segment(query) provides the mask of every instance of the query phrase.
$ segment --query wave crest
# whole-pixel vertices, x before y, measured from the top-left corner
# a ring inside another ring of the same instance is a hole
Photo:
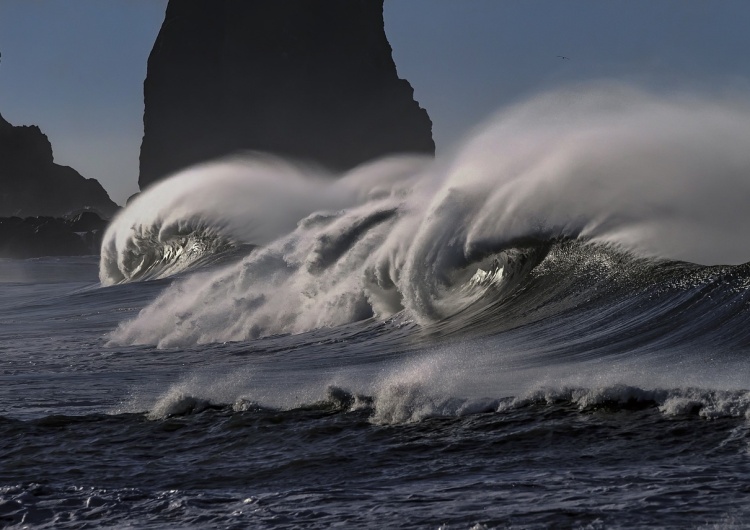
[[[375,317],[383,319],[402,311],[422,324],[435,324],[473,307],[485,308],[489,289],[509,301],[537,265],[543,271],[563,262],[564,252],[546,253],[559,240],[578,240],[604,251],[567,253],[585,259],[587,275],[598,271],[605,279],[633,277],[632,271],[650,274],[660,267],[658,259],[642,264],[635,256],[684,259],[704,263],[745,261],[750,247],[743,219],[745,198],[750,195],[750,153],[745,142],[750,136],[750,109],[740,102],[693,96],[655,96],[630,88],[609,85],[586,87],[548,93],[503,111],[452,155],[429,164],[422,159],[396,158],[375,162],[333,181],[323,179],[318,172],[284,162],[225,163],[191,170],[148,191],[108,231],[102,254],[102,284],[132,279],[139,251],[133,226],[161,226],[154,219],[191,219],[190,226],[209,227],[224,240],[260,246],[240,263],[206,275],[194,276],[167,290],[135,319],[120,326],[112,335],[112,342],[156,344],[160,347],[252,338],[279,333],[295,333]],[[510,258],[515,265],[493,272],[494,284],[465,289],[478,272]],[[562,282],[581,291],[552,290],[562,299],[594,295],[575,276]]]

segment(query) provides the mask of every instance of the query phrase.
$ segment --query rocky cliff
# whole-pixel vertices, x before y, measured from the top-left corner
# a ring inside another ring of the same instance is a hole
[[[72,168],[55,164],[51,145],[47,137],[35,126],[13,126],[0,115],[0,216],[62,216],[74,214],[83,210],[94,210],[107,217],[113,215],[119,207],[110,198],[102,186],[94,179],[86,179]]]
[[[346,169],[382,155],[401,152],[434,153],[430,118],[413,98],[413,90],[407,81],[399,79],[384,29],[382,0],[170,0],[164,21],[148,61],[147,77],[144,84],[145,108],[139,184],[142,189],[154,181],[186,166],[241,150],[259,150],[311,161],[335,170]]]

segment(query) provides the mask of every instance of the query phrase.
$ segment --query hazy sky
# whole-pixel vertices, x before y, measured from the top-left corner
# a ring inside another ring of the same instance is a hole
[[[743,0],[523,0],[386,0],[386,28],[400,76],[410,80],[419,103],[428,110],[434,124],[434,136],[441,151],[499,108],[546,88],[591,79],[618,79],[662,90],[750,91],[750,2]],[[118,204],[137,191],[138,159],[142,130],[142,87],[148,55],[162,20],[167,0],[0,0],[0,113],[14,125],[37,124],[50,137],[57,163],[73,166],[86,177],[97,177]]]

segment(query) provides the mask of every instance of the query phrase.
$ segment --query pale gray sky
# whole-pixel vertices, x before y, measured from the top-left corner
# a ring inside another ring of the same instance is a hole
[[[386,0],[386,28],[400,76],[409,80],[421,105],[431,114],[438,150],[444,149],[499,108],[546,88],[589,79],[617,79],[661,90],[747,91],[750,86],[750,31],[750,3],[743,0],[525,0]],[[148,55],[162,20],[167,0],[0,0],[0,111],[13,125],[38,124],[51,139],[57,163],[73,166],[85,176],[97,178],[119,204],[137,190],[138,155],[142,133],[142,87]]]

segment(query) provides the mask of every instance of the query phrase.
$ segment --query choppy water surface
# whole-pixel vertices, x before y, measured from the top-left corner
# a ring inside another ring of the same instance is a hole
[[[73,258],[0,263],[4,271],[20,266],[34,277],[3,285],[0,447],[0,512],[6,524],[78,528],[82,526],[187,527],[355,526],[422,527],[635,527],[654,524],[670,527],[742,527],[750,518],[745,509],[750,462],[747,418],[750,396],[741,383],[747,380],[745,328],[733,329],[748,309],[745,291],[704,270],[702,283],[655,293],[645,285],[639,296],[616,295],[584,300],[574,309],[553,295],[545,304],[555,314],[491,334],[473,313],[457,317],[479,337],[465,338],[449,320],[427,333],[408,321],[371,319],[340,328],[240,342],[161,350],[144,346],[107,346],[105,332],[140,309],[169,284],[169,279],[104,288],[96,286],[96,260]],[[708,302],[717,315],[696,328]],[[49,267],[65,279],[44,284]],[[483,311],[499,311],[493,298]],[[744,308],[720,314],[723,306]],[[533,284],[521,289],[532,296]]]
[[[739,528],[749,526],[750,272],[745,204],[750,163],[748,112],[740,103],[692,98],[662,99],[636,92],[595,89],[584,98],[548,95],[504,112],[451,157],[432,161],[406,157],[380,161],[335,179],[295,164],[257,155],[194,168],[148,190],[112,222],[99,257],[0,260],[0,522],[9,527],[260,528],[272,527],[473,528]]]

